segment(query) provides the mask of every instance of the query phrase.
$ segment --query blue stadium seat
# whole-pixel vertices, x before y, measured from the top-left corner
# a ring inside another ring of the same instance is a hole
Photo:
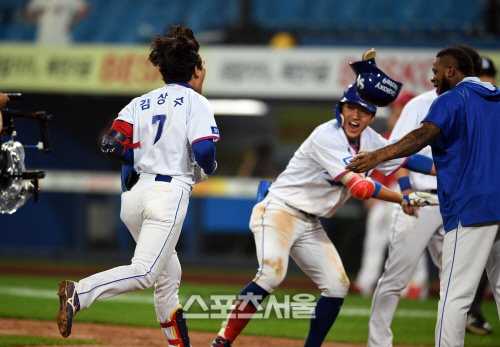
[[[361,0],[251,0],[250,19],[263,29],[269,31],[291,31],[296,33],[322,37],[362,37],[366,39],[387,37],[396,38],[415,36],[433,39],[438,35],[443,38],[451,35],[455,37],[480,35],[484,30],[485,1],[443,0],[439,2],[439,11],[433,10],[436,5],[435,0],[402,1],[398,0],[371,1]],[[138,1],[134,0],[87,0],[92,8],[89,15],[73,29],[74,42],[88,42],[142,43],[150,42],[153,34],[162,34],[175,23],[191,27],[195,33],[212,30],[222,30],[233,24],[238,24],[240,0],[179,0],[175,1],[155,0]],[[21,14],[29,0],[1,0],[0,5],[0,40],[30,41],[34,39],[35,27],[28,24]]]
[[[36,34],[36,27],[26,24],[21,24],[13,23],[4,28],[2,31],[1,39],[5,39],[11,41],[17,41],[21,42],[26,41],[34,41]]]
[[[338,0],[329,1],[327,0],[321,0],[319,8],[314,11],[319,12],[316,18],[312,17],[308,19],[314,29],[325,31],[331,31],[335,33],[349,34],[357,29],[358,19],[363,9],[363,3],[359,0],[351,0],[346,2]]]
[[[265,0],[254,0],[252,4],[252,10],[251,17],[254,22],[255,23],[265,29],[274,31],[289,30],[294,30],[293,22],[297,23],[299,18],[304,14],[300,11],[302,7],[301,6],[305,0],[275,0],[271,1]]]
[[[36,33],[36,27],[28,22],[27,18],[24,16],[27,3],[27,0],[4,0],[0,2],[0,40],[21,41],[33,41]]]
[[[450,29],[455,32],[459,33],[460,32],[464,34],[472,34],[481,32],[485,27],[484,18],[486,14],[485,1],[479,1],[473,2],[461,0],[455,2],[455,3],[450,14]]]

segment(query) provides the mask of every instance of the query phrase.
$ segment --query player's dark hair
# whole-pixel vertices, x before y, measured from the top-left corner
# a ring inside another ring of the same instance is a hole
[[[455,68],[462,73],[467,77],[475,76],[474,71],[474,64],[472,59],[466,51],[461,48],[455,47],[449,47],[444,49],[437,53],[436,57],[447,57],[451,58],[454,62]]]
[[[155,35],[154,40],[151,45],[151,50],[149,58],[152,64],[158,68],[165,83],[179,82],[186,83],[190,81],[196,65],[200,69],[202,69],[202,60],[199,54],[199,45],[191,29],[179,25],[175,25],[168,31],[167,36]]]
[[[482,60],[480,56],[476,50],[469,46],[465,44],[462,44],[454,46],[460,48],[466,51],[467,53],[471,58],[473,62],[474,68],[474,76],[478,76],[481,75],[482,67]]]

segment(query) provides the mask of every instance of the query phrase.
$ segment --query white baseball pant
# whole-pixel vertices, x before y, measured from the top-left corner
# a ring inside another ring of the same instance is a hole
[[[175,247],[179,237],[188,206],[191,187],[186,184],[175,179],[170,182],[155,181],[156,175],[147,174],[143,173],[134,187],[129,191],[122,194],[121,217],[137,244],[133,258],[130,265],[117,267],[91,276],[81,280],[76,284],[76,289],[80,303],[81,309],[86,309],[95,301],[111,297],[128,292],[149,289],[155,284],[155,305],[158,321],[163,323],[170,317],[170,313],[180,304],[177,295],[180,282],[181,271],[179,262],[175,251]]]
[[[336,249],[326,233],[318,219],[310,220],[302,213],[288,206],[272,196],[268,196],[265,200],[255,206],[250,221],[250,227],[254,235],[259,265],[259,269],[254,281],[269,293],[273,292],[281,283],[285,277],[288,268],[289,256],[291,256],[300,268],[314,281],[325,297],[345,298],[348,292],[349,281],[340,258]]]
[[[392,212],[392,203],[381,201],[376,201],[368,212],[367,216],[364,241],[363,242],[363,250],[360,269],[356,278],[356,282],[363,296],[371,296],[373,292],[376,283],[380,276],[381,268],[386,256],[386,248],[389,242],[386,231],[390,228]]]
[[[455,347],[464,345],[466,316],[474,298],[481,277],[485,267],[496,302],[500,318],[500,222],[474,224],[469,226],[463,226],[459,223],[457,228],[446,233],[444,240],[443,257],[443,267],[440,285],[440,297],[435,335],[435,347]]]
[[[393,221],[393,217],[394,203],[377,200],[368,212],[367,216],[361,263],[359,271],[356,277],[356,284],[360,290],[360,294],[365,297],[372,296],[377,282],[382,272],[382,267],[387,254],[387,247],[390,241],[386,231],[391,229]],[[402,297],[408,297],[410,286],[418,286],[421,290],[419,298],[427,298],[428,290],[428,271],[427,256],[424,252],[420,258],[410,280],[408,285],[404,288],[401,294]]]
[[[390,240],[388,256],[383,274],[379,280],[373,297],[369,325],[368,347],[385,347],[392,346],[393,335],[390,326],[403,289],[408,283],[416,266],[426,247],[428,247],[433,261],[440,270],[441,266],[441,258],[444,233],[442,218],[438,206],[428,206],[420,208],[418,218],[406,215],[400,206],[395,205],[393,215],[393,226],[390,230]],[[432,199],[438,199],[434,195]]]

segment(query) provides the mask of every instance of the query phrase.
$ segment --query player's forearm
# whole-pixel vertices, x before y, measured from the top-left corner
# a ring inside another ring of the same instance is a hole
[[[375,198],[380,200],[401,204],[403,198],[402,194],[400,194],[384,186],[383,185],[379,192]]]
[[[418,152],[432,142],[440,133],[440,129],[432,122],[423,122],[420,127],[410,132],[400,140],[390,145],[375,151],[375,153],[379,152],[382,159],[381,161],[385,161],[387,160],[410,156]]]
[[[211,174],[215,170],[216,166],[215,161],[215,155],[216,153],[215,146],[211,140],[205,139],[207,140],[202,140],[195,143],[192,146],[195,159],[198,164],[207,174]]]
[[[432,167],[432,168],[429,174],[429,175],[434,176],[438,175],[437,174],[434,163]]]
[[[402,167],[394,173],[394,174],[397,180],[403,177],[409,177],[409,170],[403,167]]]
[[[397,171],[396,170],[395,177],[396,177],[402,194],[404,194],[409,195],[412,191],[413,193],[413,188],[412,188],[409,176],[409,170],[404,168],[402,168]]]

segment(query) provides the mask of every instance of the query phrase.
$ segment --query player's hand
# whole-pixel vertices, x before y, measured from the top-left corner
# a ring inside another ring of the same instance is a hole
[[[203,169],[195,162],[194,165],[193,174],[194,172],[194,182],[195,184],[198,183],[205,181],[207,178],[208,180],[209,175],[205,173]]]
[[[403,195],[403,199],[401,203],[402,206],[420,206],[439,205],[439,201],[431,199],[430,200],[431,195],[430,193],[422,192],[414,192],[409,195]]]
[[[0,92],[0,109],[4,108],[6,104],[6,103],[10,101],[10,98],[6,95]]]
[[[217,168],[217,162],[215,162],[215,167],[213,171],[209,174],[205,173],[204,169],[203,169],[195,162],[193,171],[195,184],[198,183],[205,181],[211,174],[213,174]]]
[[[419,206],[415,206],[405,205],[401,207],[404,213],[410,216],[415,216],[413,217],[418,218],[418,211],[420,207]],[[412,189],[409,189],[402,191],[402,194],[405,195],[409,195],[414,192],[413,191]]]
[[[344,169],[359,173],[365,172],[372,169],[378,165],[382,160],[381,156],[374,152],[367,152],[361,151],[349,161],[352,163],[348,165]]]

